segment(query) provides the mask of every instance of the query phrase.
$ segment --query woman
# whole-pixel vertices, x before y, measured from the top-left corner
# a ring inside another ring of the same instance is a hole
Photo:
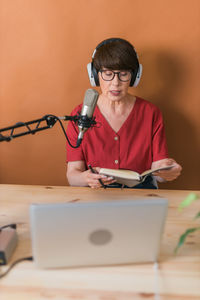
[[[100,178],[105,185],[112,185],[115,181],[112,177],[108,177],[98,174],[99,168],[124,169],[128,169],[141,173],[146,170],[153,168],[158,168],[170,165],[174,165],[171,169],[154,173],[158,181],[170,181],[176,179],[180,174],[182,168],[175,160],[168,157],[167,146],[162,116],[160,111],[154,104],[135,96],[131,95],[128,91],[130,86],[136,86],[140,79],[142,71],[142,67],[139,63],[136,52],[133,47],[128,41],[118,38],[114,38],[103,41],[99,44],[95,50],[92,57],[92,63],[88,64],[88,72],[91,84],[94,86],[100,86],[102,92],[98,99],[97,105],[93,115],[99,126],[90,129],[85,133],[83,141],[80,147],[76,149],[71,148],[67,144],[67,159],[68,163],[67,174],[67,178],[70,185],[77,186],[89,186],[93,188],[97,188],[101,187]],[[76,125],[69,123],[67,133],[72,143],[76,144],[78,130]],[[135,187],[144,188],[155,188],[152,178],[148,177],[147,181]],[[71,112],[74,115],[81,111],[81,104]],[[97,174],[92,173],[88,166],[91,165],[95,170]]]

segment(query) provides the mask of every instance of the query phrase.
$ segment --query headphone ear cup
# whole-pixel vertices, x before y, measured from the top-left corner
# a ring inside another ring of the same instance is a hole
[[[142,72],[143,68],[141,64],[139,64],[139,66],[135,79],[133,83],[131,82],[130,84],[131,87],[132,86],[136,87],[139,83],[142,75]],[[132,84],[131,86],[131,84],[132,83]]]
[[[92,62],[91,66],[92,64],[92,72],[96,86],[100,86],[99,81],[98,73],[96,69],[93,64]]]
[[[96,86],[96,84],[93,73],[92,68],[92,63],[88,63],[87,65],[87,69],[90,82],[91,86]]]
[[[91,86],[99,86],[99,81],[98,74],[96,69],[93,65],[93,63],[88,63],[87,67],[89,79],[90,79]]]

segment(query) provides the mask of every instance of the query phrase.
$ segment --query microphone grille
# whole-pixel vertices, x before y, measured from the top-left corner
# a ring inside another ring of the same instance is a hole
[[[95,106],[98,99],[99,95],[97,91],[93,89],[89,89],[85,92],[84,105],[91,106],[95,105],[93,106]]]

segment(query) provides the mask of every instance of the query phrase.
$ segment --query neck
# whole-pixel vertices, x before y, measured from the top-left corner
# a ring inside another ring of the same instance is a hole
[[[108,99],[101,94],[98,100],[98,105],[101,111],[105,111],[110,112],[113,114],[122,114],[126,111],[133,107],[134,104],[136,100],[136,97],[132,95],[128,94],[126,97],[121,100],[117,101],[113,101]]]

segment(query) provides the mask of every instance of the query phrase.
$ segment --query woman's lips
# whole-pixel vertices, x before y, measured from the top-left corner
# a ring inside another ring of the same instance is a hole
[[[120,93],[120,91],[116,90],[111,90],[110,93],[114,96],[118,96]]]

